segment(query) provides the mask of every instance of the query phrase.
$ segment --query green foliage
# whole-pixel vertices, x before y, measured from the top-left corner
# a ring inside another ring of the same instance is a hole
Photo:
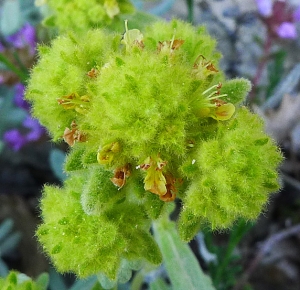
[[[48,274],[44,273],[42,274],[34,281],[29,277],[24,274],[13,271],[12,270],[6,278],[0,278],[0,286],[1,290],[47,290],[47,288],[49,280]]]
[[[171,222],[169,219],[164,217],[154,223],[154,231],[155,237],[158,243],[163,256],[166,268],[174,290],[190,289],[191,290],[195,289],[215,290],[209,277],[210,276],[205,275],[200,267],[198,262],[188,245],[181,241],[175,227],[175,223]]]
[[[85,31],[91,28],[96,28],[111,25],[111,26],[120,25],[121,22],[120,15],[125,14],[131,14],[136,10],[129,0],[92,0],[88,1],[82,0],[65,0],[61,1],[55,0],[48,0],[47,2],[52,11],[52,15],[45,20],[46,25],[57,27],[61,32],[65,32],[69,30],[81,31]]]
[[[80,177],[73,177],[66,182],[64,189],[46,186],[44,190],[44,195],[41,206],[43,214],[44,224],[40,226],[37,232],[38,237],[44,246],[47,253],[52,257],[55,264],[59,271],[66,272],[71,270],[83,277],[100,272],[105,273],[111,280],[115,280],[118,274],[119,265],[124,258],[132,261],[143,258],[155,264],[160,263],[161,260],[159,251],[152,238],[147,232],[149,225],[147,218],[144,213],[143,206],[135,207],[126,200],[112,207],[108,205],[98,214],[88,215],[84,212],[80,199],[84,178]],[[129,227],[130,223],[135,226]],[[115,188],[116,193],[119,191]]]
[[[164,282],[165,281],[160,278],[157,279],[153,282],[150,284],[150,290],[169,290],[172,288]]]
[[[251,113],[245,108],[241,108],[237,113],[236,118],[231,120],[227,123],[219,123],[216,135],[202,144],[195,153],[194,166],[197,170],[195,172],[195,177],[187,191],[184,200],[184,209],[181,214],[179,222],[179,230],[183,239],[188,240],[192,238],[200,227],[199,220],[203,223],[209,223],[213,229],[220,229],[229,227],[236,218],[243,217],[252,221],[258,216],[262,209],[262,205],[267,202],[269,192],[279,190],[278,175],[274,170],[281,160],[281,157],[273,141],[263,133],[263,123],[257,116]],[[193,227],[192,224],[198,225],[198,229]],[[182,169],[184,174],[185,168]]]
[[[218,290],[229,290],[233,288],[242,273],[242,268],[240,264],[240,256],[235,253],[235,249],[242,239],[249,231],[253,227],[253,223],[246,222],[245,220],[239,220],[236,224],[235,223],[228,233],[228,240],[225,246],[218,246],[214,244],[212,231],[205,231],[205,240],[207,244],[209,250],[213,253],[215,253],[217,258],[216,261],[212,262],[208,265],[209,274],[212,279],[215,286]]]
[[[181,21],[174,20],[168,23],[160,21],[150,26],[142,32],[136,29],[128,29],[126,21],[124,36],[102,30],[92,30],[83,35],[70,33],[53,41],[50,47],[40,47],[40,61],[33,69],[25,97],[33,103],[33,113],[48,129],[55,141],[65,140],[71,147],[65,165],[68,176],[63,188],[46,186],[41,203],[43,222],[37,233],[39,239],[59,270],[63,272],[72,271],[82,277],[100,272],[111,280],[116,281],[120,276],[123,261],[145,260],[154,264],[161,263],[161,254],[149,230],[152,221],[168,211],[167,202],[172,202],[176,196],[182,200],[183,204],[178,226],[182,240],[191,240],[202,224],[207,223],[214,229],[230,227],[237,218],[255,219],[266,203],[270,192],[279,190],[276,168],[281,160],[281,155],[272,140],[264,133],[261,120],[246,109],[237,105],[243,101],[250,88],[250,83],[242,78],[226,82],[218,64],[220,54],[215,51],[215,41],[207,35],[204,28],[195,28]]]
[[[251,86],[250,82],[244,79],[232,79],[227,82],[222,86],[221,91],[222,94],[227,94],[227,99],[231,102],[235,104],[239,104],[244,101],[245,95],[250,91],[251,87]]]

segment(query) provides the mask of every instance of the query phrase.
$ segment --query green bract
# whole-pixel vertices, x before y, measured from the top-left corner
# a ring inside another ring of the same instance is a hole
[[[72,34],[54,40],[51,47],[40,47],[40,60],[32,72],[26,95],[33,105],[33,113],[48,129],[54,141],[65,140],[71,147],[65,165],[65,171],[70,175],[63,188],[45,186],[42,208],[43,223],[37,231],[38,237],[60,271],[75,271],[80,277],[101,272],[113,280],[120,276],[122,265],[144,260],[154,263],[161,262],[161,255],[149,231],[152,221],[168,210],[170,204],[176,197],[181,199],[182,206],[178,224],[181,238],[188,241],[193,237],[203,224],[208,224],[214,229],[228,228],[237,218],[255,219],[266,204],[269,193],[279,190],[277,167],[282,158],[275,144],[263,131],[262,121],[244,107],[240,106],[251,86],[245,78],[226,81],[218,66],[220,54],[215,51],[215,41],[208,36],[203,28],[195,28],[188,24],[173,19],[170,23],[158,22],[141,32],[137,29],[127,30],[124,35],[112,34],[102,30],[93,30],[80,37]]]

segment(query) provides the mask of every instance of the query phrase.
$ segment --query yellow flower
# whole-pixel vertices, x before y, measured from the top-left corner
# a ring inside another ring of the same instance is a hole
[[[77,93],[71,93],[71,94],[64,96],[61,98],[57,99],[59,105],[61,105],[64,109],[68,110],[73,109],[77,112],[81,114],[86,114],[88,110],[88,105],[90,101],[89,97],[85,95],[83,96],[81,96]]]
[[[192,72],[195,77],[201,79],[206,78],[210,75],[215,74],[219,72],[218,70],[211,61],[207,61],[206,59],[203,55],[199,55],[194,63]]]
[[[222,105],[215,108],[213,113],[210,114],[210,117],[214,118],[214,119],[223,121],[228,120],[231,118],[235,111],[235,106],[231,103],[226,103]]]
[[[207,96],[205,96],[205,106],[200,109],[199,110],[197,115],[203,118],[210,117],[216,120],[224,121],[228,120],[232,117],[235,112],[235,107],[232,103],[228,103],[220,98],[228,96],[225,94],[220,94],[220,93],[219,89],[223,86],[220,82],[219,84],[212,86],[202,93],[202,95],[204,95],[211,91],[213,91]]]
[[[147,173],[146,176],[144,180],[144,189],[160,196],[164,196],[167,192],[166,181],[165,175],[164,177],[162,170],[166,163],[165,161],[158,157],[154,159],[150,157],[149,157],[143,162],[145,163],[141,165],[138,167],[148,172]]]
[[[114,157],[114,155],[120,151],[120,146],[118,142],[113,142],[113,143],[105,145],[98,153],[97,155],[97,159],[98,163],[103,164],[110,164],[112,161]]]

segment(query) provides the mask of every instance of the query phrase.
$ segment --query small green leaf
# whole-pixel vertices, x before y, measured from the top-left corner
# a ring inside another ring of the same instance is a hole
[[[166,268],[174,290],[185,290],[183,289],[196,290],[202,289],[209,290],[215,290],[209,277],[203,273],[196,258],[193,254],[188,245],[181,241],[175,228],[175,224],[166,218],[154,222],[153,226],[156,240],[161,250]]]
[[[251,89],[251,84],[248,80],[241,78],[237,79],[233,79],[228,81],[224,83],[220,91],[221,94],[227,94],[227,98],[223,99],[234,104],[239,104],[244,101],[247,95],[247,94]]]

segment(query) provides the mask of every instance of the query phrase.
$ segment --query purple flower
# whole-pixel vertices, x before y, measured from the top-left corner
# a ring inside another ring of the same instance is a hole
[[[8,145],[10,147],[15,151],[17,151],[21,149],[27,142],[25,136],[22,135],[19,130],[15,129],[11,129],[13,130],[6,131],[4,134],[3,139]]]
[[[35,53],[36,43],[36,37],[35,28],[29,24],[25,24],[19,31],[7,37],[6,36],[6,41],[14,46],[14,47],[19,48],[23,48],[28,46],[32,55]]]
[[[17,129],[12,129],[5,132],[3,138],[4,142],[11,148],[15,151],[16,151],[20,150],[23,146],[31,142],[39,140],[41,136],[45,133],[44,129],[37,120],[32,118],[31,116],[27,116],[22,123],[23,127],[21,130]]]
[[[15,85],[15,92],[14,101],[15,105],[28,111],[29,111],[30,107],[29,103],[24,99],[24,95],[25,87],[22,83],[19,83]]]
[[[297,38],[297,32],[295,24],[296,22],[300,21],[300,6],[296,9],[290,5],[287,1],[281,0],[271,1],[273,0],[256,0],[258,11],[267,27],[268,31],[273,38],[289,39],[293,39]]]
[[[300,22],[300,6],[294,11],[293,16],[295,22]]]
[[[23,122],[22,124],[25,128],[29,129],[29,131],[26,135],[26,138],[27,142],[36,141],[43,135],[45,131],[43,127],[40,124],[38,120],[31,117],[32,116],[27,116]]]
[[[279,25],[277,29],[277,33],[280,38],[287,39],[296,39],[297,37],[297,33],[296,28],[294,24],[289,22],[283,22],[283,23]]]
[[[272,12],[272,4],[273,6],[272,0],[256,0],[256,6],[257,4],[258,11],[262,16],[267,17],[271,16]]]

